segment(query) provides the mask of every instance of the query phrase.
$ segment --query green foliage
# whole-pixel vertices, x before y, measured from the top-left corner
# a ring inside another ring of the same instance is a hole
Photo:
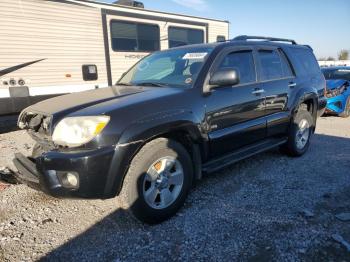
[[[341,60],[348,60],[349,58],[349,51],[347,50],[341,50],[338,55],[338,59]]]

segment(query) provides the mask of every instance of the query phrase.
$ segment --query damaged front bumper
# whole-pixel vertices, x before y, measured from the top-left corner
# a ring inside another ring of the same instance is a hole
[[[345,80],[330,80],[328,81],[327,82],[327,86],[326,95],[327,101],[326,112],[329,113],[340,114],[344,112],[345,109],[346,111],[347,100],[350,95],[350,82]]]
[[[341,114],[345,109],[347,98],[348,97],[342,94],[341,95],[329,98],[328,97],[327,103],[326,112],[329,113]]]
[[[54,197],[77,198],[87,198],[102,199],[110,197],[106,193],[105,189],[111,163],[115,153],[115,147],[112,146],[93,150],[88,150],[73,152],[47,152],[36,158],[26,158],[22,153],[17,153],[13,161],[19,172],[15,176],[19,181],[33,188],[44,192]]]

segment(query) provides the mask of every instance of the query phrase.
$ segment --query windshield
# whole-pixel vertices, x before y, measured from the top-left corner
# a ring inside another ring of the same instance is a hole
[[[326,79],[326,80],[337,79],[347,80],[350,81],[350,68],[342,68],[338,69],[331,69],[323,70],[323,73]]]
[[[205,60],[212,51],[214,49],[208,47],[204,48],[192,47],[194,48],[184,48],[165,51],[161,52],[157,52],[143,59],[133,67],[121,78],[117,84],[126,85],[174,86],[177,87],[189,87],[193,85],[203,65]]]

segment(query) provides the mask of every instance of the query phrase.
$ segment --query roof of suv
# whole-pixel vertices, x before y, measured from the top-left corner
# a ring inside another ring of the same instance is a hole
[[[261,45],[261,44],[279,47],[294,47],[299,48],[312,49],[310,46],[306,45],[301,45],[297,44],[294,40],[278,38],[267,37],[253,36],[239,36],[233,39],[221,42],[209,43],[201,44],[189,45],[177,47],[175,48],[202,47],[210,47],[214,48],[220,46],[237,46],[237,45],[241,46],[250,45],[248,46]]]

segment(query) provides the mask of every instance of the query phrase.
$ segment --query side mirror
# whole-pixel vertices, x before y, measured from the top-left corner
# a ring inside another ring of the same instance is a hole
[[[210,79],[208,84],[214,88],[216,87],[233,86],[239,84],[239,74],[238,70],[230,68],[224,68],[214,73],[214,74]]]

